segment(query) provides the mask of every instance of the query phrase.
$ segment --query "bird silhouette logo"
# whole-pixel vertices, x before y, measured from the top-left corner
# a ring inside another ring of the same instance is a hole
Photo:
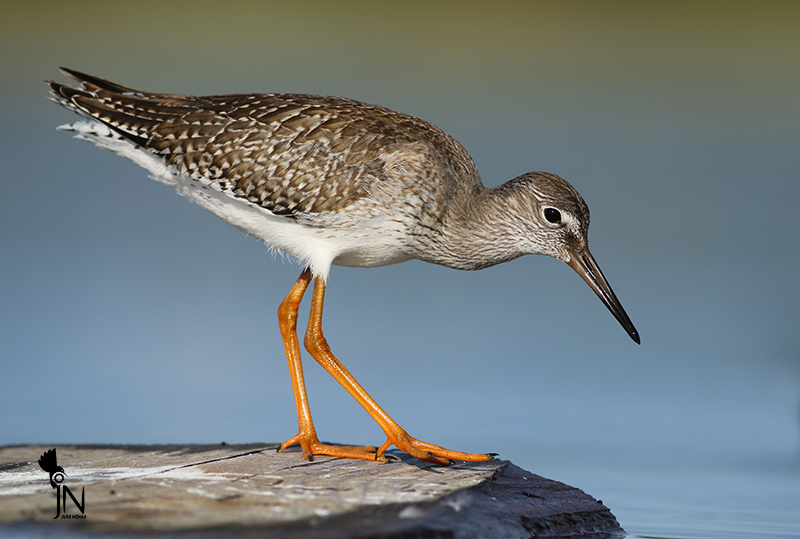
[[[56,515],[53,519],[82,518],[86,518],[85,511],[85,491],[83,487],[81,490],[81,501],[79,502],[67,485],[62,485],[66,478],[66,474],[63,468],[57,464],[57,458],[56,449],[54,448],[43,453],[37,462],[45,472],[49,473],[50,479],[50,484],[56,491]],[[73,502],[81,514],[67,514],[67,495]],[[62,516],[62,507],[63,506],[64,513]]]
[[[57,489],[57,485],[59,485],[64,481],[66,474],[63,468],[57,464],[57,458],[56,449],[54,448],[47,451],[39,458],[38,463],[42,469],[50,475],[50,483],[53,489]]]

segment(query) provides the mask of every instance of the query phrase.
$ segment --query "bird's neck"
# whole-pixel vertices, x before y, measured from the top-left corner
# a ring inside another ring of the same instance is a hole
[[[439,234],[430,242],[436,244],[436,249],[426,251],[436,253],[437,258],[423,257],[424,260],[457,269],[468,270],[478,270],[520,257],[524,254],[517,239],[524,233],[522,221],[514,218],[514,199],[509,190],[500,188],[488,188],[478,185],[469,195],[451,201]]]

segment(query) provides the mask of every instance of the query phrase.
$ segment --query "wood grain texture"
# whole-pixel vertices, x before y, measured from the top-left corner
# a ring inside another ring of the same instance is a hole
[[[179,446],[58,446],[58,460],[68,474],[64,483],[79,499],[82,488],[85,495],[85,519],[53,519],[56,513],[55,492],[37,461],[49,446],[21,446],[0,448],[0,530],[39,533],[59,529],[79,535],[108,532],[153,537],[213,537],[374,538],[484,537],[489,538],[558,537],[620,537],[625,534],[607,507],[578,489],[532,474],[504,460],[437,467],[396,452],[396,461],[384,464],[318,456],[314,462],[304,462],[295,451],[276,453],[273,445]],[[66,513],[81,514],[68,497]]]

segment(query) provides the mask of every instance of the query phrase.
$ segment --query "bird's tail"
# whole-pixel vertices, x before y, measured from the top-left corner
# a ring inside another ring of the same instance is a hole
[[[90,142],[101,148],[111,151],[127,158],[151,172],[153,179],[174,187],[174,177],[167,171],[163,161],[147,146],[156,125],[187,113],[187,98],[182,96],[145,92],[70,69],[61,68],[62,72],[81,83],[79,88],[55,81],[47,81],[53,101],[81,116],[83,120],[59,126],[59,130],[73,132],[76,138]]]

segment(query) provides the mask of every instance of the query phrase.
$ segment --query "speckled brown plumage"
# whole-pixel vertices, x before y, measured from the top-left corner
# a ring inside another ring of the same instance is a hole
[[[410,144],[453,177],[464,178],[477,185],[480,181],[473,162],[461,145],[437,127],[416,118],[387,109],[343,98],[294,94],[258,94],[209,96],[201,97],[148,93],[69,71],[84,84],[81,91],[56,82],[50,82],[53,94],[64,97],[73,107],[118,129],[122,135],[163,157],[176,172],[281,215],[310,214],[341,211],[366,197],[377,183],[390,181],[386,169],[389,156]],[[441,189],[441,196],[450,196]]]

